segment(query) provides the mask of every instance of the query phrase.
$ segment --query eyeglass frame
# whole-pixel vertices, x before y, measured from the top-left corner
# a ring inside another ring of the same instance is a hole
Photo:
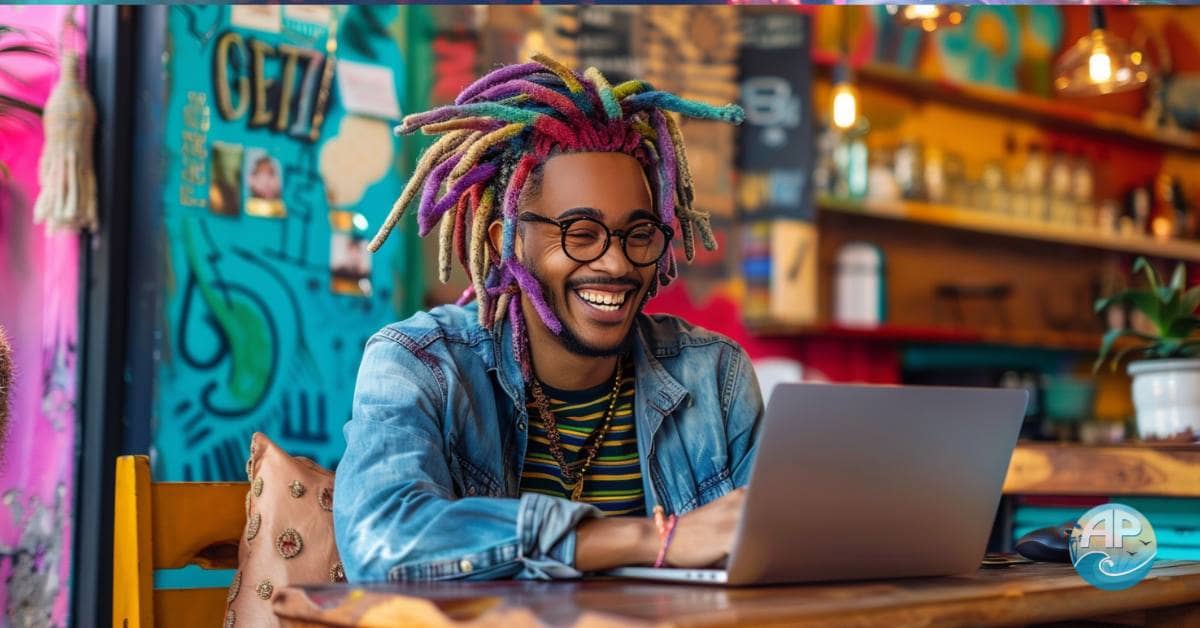
[[[560,230],[560,246],[567,257],[573,261],[582,264],[591,263],[603,257],[609,249],[614,235],[620,239],[622,253],[630,263],[636,267],[643,268],[656,265],[669,250],[674,234],[673,228],[663,222],[649,219],[639,222],[638,225],[647,224],[658,229],[666,236],[662,250],[654,260],[644,263],[637,263],[630,256],[627,249],[627,243],[628,229],[611,229],[603,222],[595,218],[587,216],[576,216],[561,221],[550,218],[526,211],[517,216],[518,221],[528,221],[557,226]],[[582,260],[575,257],[569,252],[566,241],[567,233],[570,227],[576,223],[585,220],[599,225],[605,230],[606,236],[605,242],[599,254],[588,260]]]

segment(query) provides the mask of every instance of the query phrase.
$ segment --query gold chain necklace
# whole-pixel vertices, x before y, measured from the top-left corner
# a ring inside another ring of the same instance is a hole
[[[578,501],[582,495],[585,476],[598,452],[607,433],[614,415],[623,379],[622,374],[622,361],[618,360],[613,386],[610,396],[609,404],[600,427],[592,432],[581,450],[583,454],[583,463],[578,470],[573,472],[566,461],[560,440],[560,435],[554,414],[549,407],[549,402],[539,381],[535,376],[531,383],[531,390],[534,402],[546,432],[550,451],[559,466],[561,478],[571,486],[571,501]]]

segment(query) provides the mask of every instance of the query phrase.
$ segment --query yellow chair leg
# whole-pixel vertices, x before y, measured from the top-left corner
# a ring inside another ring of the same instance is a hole
[[[149,628],[153,627],[153,572],[151,538],[151,481],[148,457],[144,456],[120,456],[117,461],[115,484],[113,557],[113,628]]]

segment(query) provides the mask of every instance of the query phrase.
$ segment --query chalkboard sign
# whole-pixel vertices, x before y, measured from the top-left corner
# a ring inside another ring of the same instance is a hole
[[[788,217],[812,220],[811,167],[813,154],[810,103],[810,19],[790,9],[747,9],[741,16],[742,45],[740,59],[740,80],[741,102],[747,114],[741,130],[738,151],[738,161],[741,172],[739,192],[740,209],[746,217]]]
[[[579,70],[592,66],[597,67],[613,85],[640,76],[641,72],[639,48],[642,30],[638,7],[590,6],[562,7],[555,34],[560,46],[572,49],[559,51],[572,57]]]

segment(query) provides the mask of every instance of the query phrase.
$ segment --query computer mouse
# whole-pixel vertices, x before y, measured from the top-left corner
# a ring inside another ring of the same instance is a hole
[[[1035,561],[1071,563],[1069,545],[1071,532],[1074,527],[1074,521],[1060,525],[1042,528],[1032,531],[1018,539],[1015,545],[1016,552],[1025,557]]]

